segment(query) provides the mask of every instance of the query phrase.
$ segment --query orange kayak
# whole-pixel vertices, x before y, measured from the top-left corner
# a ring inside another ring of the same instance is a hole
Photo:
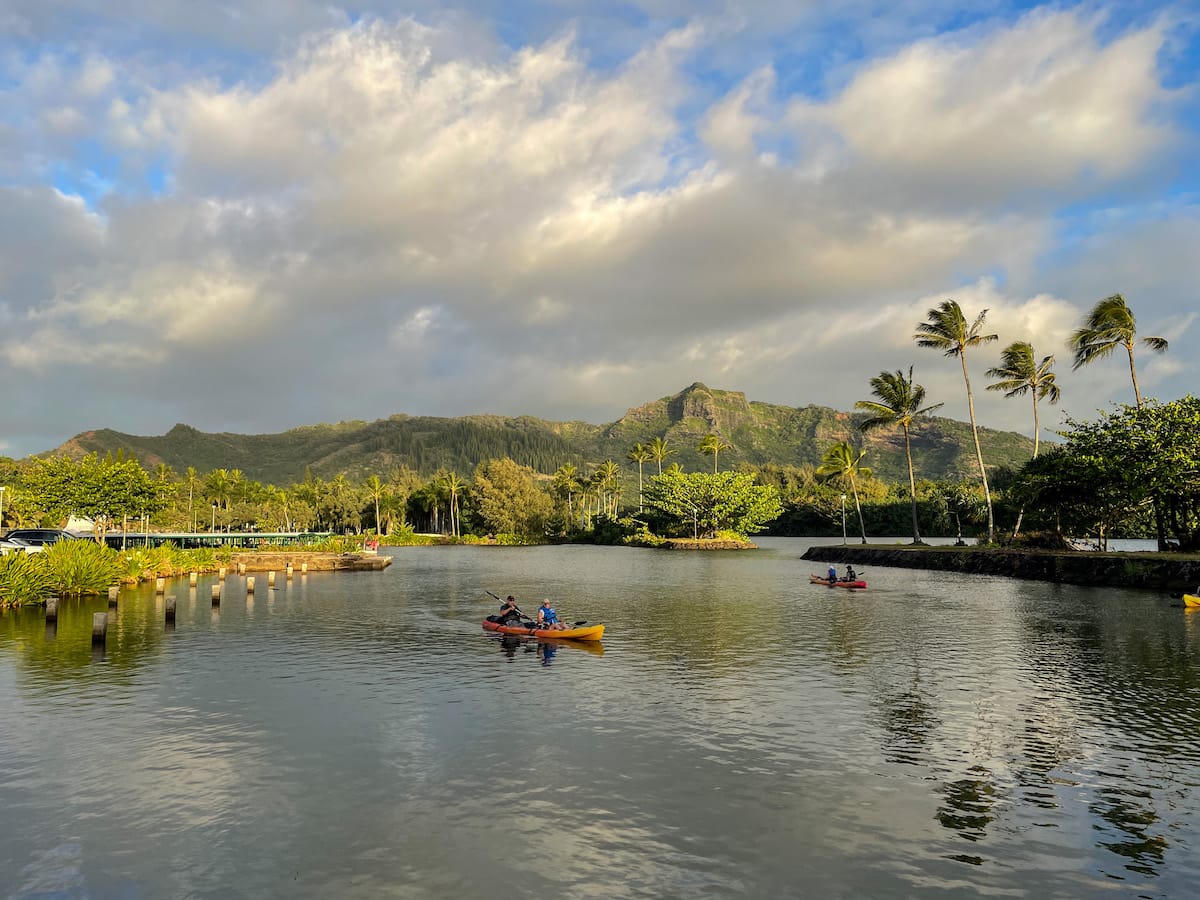
[[[521,625],[505,625],[484,619],[482,626],[484,630],[499,632],[505,634],[555,639],[566,639],[584,641],[601,641],[604,631],[605,625],[570,628],[563,630],[543,629]]]

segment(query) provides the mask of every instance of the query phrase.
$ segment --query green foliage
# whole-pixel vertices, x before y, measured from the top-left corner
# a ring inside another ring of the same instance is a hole
[[[380,540],[381,545],[388,546],[403,546],[430,545],[437,542],[433,536],[415,533],[411,525],[406,524],[390,534],[384,535]]]
[[[1066,444],[1028,463],[1022,470],[1013,492],[1029,504],[1053,512],[1063,528],[1076,533],[1095,533],[1102,538],[1145,521],[1153,501],[1157,503],[1167,529],[1183,550],[1200,550],[1200,399],[1190,396],[1164,405],[1149,400],[1141,408],[1126,405],[1091,422],[1067,421],[1071,430],[1062,432]]]
[[[118,580],[119,565],[117,552],[106,546],[84,540],[63,540],[48,546],[39,556],[54,586],[54,591],[60,595],[78,595],[101,593]]]
[[[20,606],[27,604],[39,604],[47,597],[53,594],[55,586],[53,577],[39,554],[28,554],[21,552],[12,552],[0,557],[0,608]]]
[[[153,480],[136,460],[107,457],[101,459],[95,454],[89,454],[79,461],[63,456],[37,459],[25,477],[25,486],[34,502],[49,513],[61,517],[73,513],[94,519],[102,533],[125,516],[139,516],[156,512],[166,506],[168,490],[164,483]]]
[[[540,488],[531,469],[520,465],[510,459],[491,460],[476,472],[473,488],[479,515],[486,530],[497,535],[514,535],[524,539],[544,537],[546,531],[546,524],[554,506],[548,493]]]
[[[700,536],[711,537],[720,530],[729,530],[744,535],[762,530],[783,511],[778,492],[772,485],[755,485],[753,476],[747,473],[725,472],[716,474],[669,471],[651,479],[645,490],[645,504],[666,517],[677,531],[698,532]]]

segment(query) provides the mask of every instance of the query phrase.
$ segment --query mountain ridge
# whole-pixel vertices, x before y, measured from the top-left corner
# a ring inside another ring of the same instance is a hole
[[[581,467],[611,458],[628,467],[627,453],[636,444],[662,437],[675,452],[669,460],[692,470],[711,467],[713,461],[695,449],[702,437],[715,430],[732,448],[719,456],[722,469],[746,462],[757,466],[817,464],[829,444],[846,439],[868,450],[867,464],[887,480],[907,479],[901,431],[858,432],[855,426],[865,416],[814,405],[792,407],[747,400],[744,392],[716,389],[697,382],[676,393],[631,407],[617,421],[598,425],[579,420],[557,421],[530,416],[475,415],[456,417],[416,416],[400,412],[381,420],[310,424],[269,434],[207,433],[181,422],[161,436],[137,436],[103,428],[80,433],[46,455],[127,452],[150,468],[164,463],[180,473],[192,465],[201,473],[217,468],[240,469],[247,478],[270,483],[294,483],[310,472],[317,476],[384,474],[403,464],[427,475],[443,467],[469,475],[481,461],[506,456],[547,474],[568,461]],[[969,423],[931,416],[913,423],[914,463],[921,477],[969,477],[976,470]],[[1032,455],[1032,440],[1018,433],[979,428],[989,466],[1018,466]],[[657,471],[655,462],[646,471]]]

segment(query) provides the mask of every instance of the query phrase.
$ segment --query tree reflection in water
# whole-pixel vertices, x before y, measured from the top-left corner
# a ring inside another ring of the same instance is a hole
[[[968,770],[968,774],[975,777],[963,778],[946,784],[943,793],[945,800],[936,813],[937,820],[945,827],[954,831],[965,840],[976,842],[983,840],[987,834],[987,827],[995,818],[993,810],[1001,795],[990,769],[977,765]],[[982,864],[982,858],[968,855],[955,855],[950,858],[977,865]]]
[[[1094,827],[1104,835],[1123,839],[1097,841],[1099,845],[1130,861],[1124,866],[1128,870],[1148,875],[1157,875],[1169,843],[1161,834],[1149,834],[1148,829],[1160,820],[1153,810],[1153,799],[1148,792],[1115,787],[1097,789],[1097,796],[1088,809],[1105,824],[1096,823]]]

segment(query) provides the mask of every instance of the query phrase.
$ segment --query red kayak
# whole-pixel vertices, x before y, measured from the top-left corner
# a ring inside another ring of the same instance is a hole
[[[867,584],[864,580],[846,581],[839,580],[831,582],[829,579],[810,574],[810,582],[814,584],[819,584],[827,586],[856,589],[863,589],[867,588]]]

